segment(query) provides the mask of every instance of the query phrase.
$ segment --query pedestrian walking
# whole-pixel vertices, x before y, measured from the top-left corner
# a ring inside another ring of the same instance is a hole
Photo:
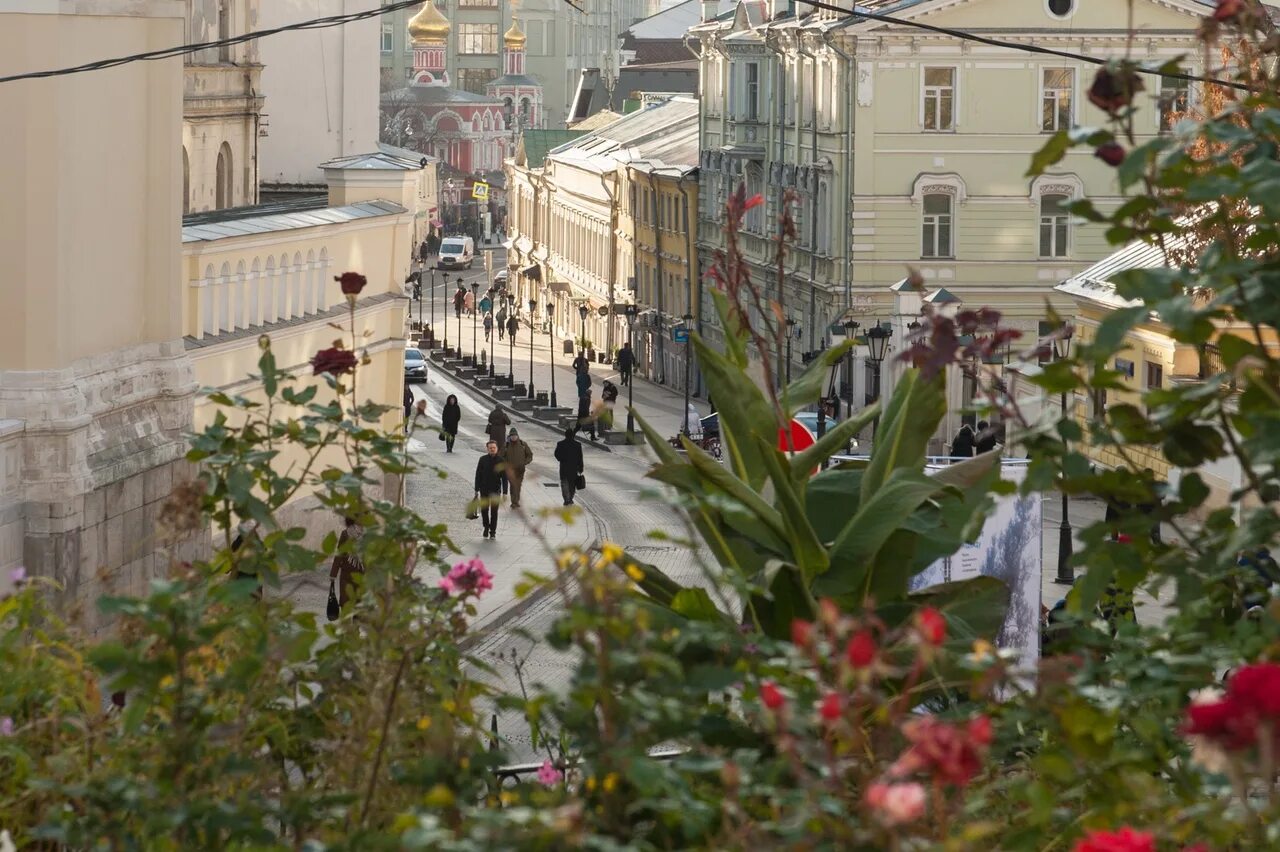
[[[977,426],[976,445],[976,452],[980,454],[995,450],[997,446],[996,430],[990,427],[989,423],[986,420],[978,422]]]
[[[486,453],[480,456],[477,465],[474,482],[475,498],[479,504],[483,528],[483,538],[496,538],[496,527],[504,473],[504,466],[497,442],[490,440],[486,445]]]
[[[474,293],[465,290],[464,297],[464,308],[468,316],[474,315],[475,309],[475,300]]]
[[[951,457],[966,458],[974,456],[975,445],[973,429],[966,423],[961,426],[953,440],[951,450]]]
[[[499,336],[499,341],[503,340],[508,316],[507,310],[504,304],[499,310],[495,316],[496,325]]]
[[[441,436],[445,443],[447,453],[452,453],[459,427],[461,412],[456,395],[451,394],[447,398],[442,414],[442,429]]]
[[[419,256],[420,258],[420,262],[424,265],[427,263],[430,252],[429,241],[424,239],[425,240],[421,243]]]
[[[493,328],[494,320],[491,313],[486,313],[483,320],[484,338],[487,344],[491,341],[491,335]]]
[[[575,430],[567,428],[563,440],[557,443],[554,454],[559,464],[559,476],[564,506],[574,505],[575,492],[585,484],[584,475],[584,465],[582,447],[575,437]]]
[[[621,385],[625,386],[631,383],[631,376],[635,363],[635,357],[629,341],[624,343],[617,355],[616,364],[619,370]]]
[[[510,337],[512,342],[514,343],[519,326],[519,321],[516,315],[512,314],[507,321],[507,333]]]
[[[347,517],[344,520],[344,528],[340,534],[338,544],[340,552],[336,554],[332,562],[330,575],[331,583],[337,582],[338,596],[339,609],[343,609],[355,596],[357,578],[364,573],[363,563],[356,553],[341,552],[341,548],[349,542],[358,542],[365,530],[353,518]]]
[[[586,358],[584,351],[579,351],[578,355],[572,363],[573,368],[577,374],[585,374],[589,372],[590,361]]]
[[[532,449],[527,443],[521,439],[516,429],[512,427],[508,433],[503,457],[505,464],[505,472],[508,480],[512,508],[520,508],[522,487],[527,467],[531,464],[534,456]]]
[[[454,295],[453,300],[456,318],[461,318],[466,302],[467,294],[463,286],[460,281]]]
[[[414,401],[414,396],[409,385],[406,383],[404,389],[403,405],[405,414],[405,433],[409,431]]]
[[[702,432],[700,415],[695,406],[690,402],[686,410],[685,419],[685,433],[688,435],[700,434]]]
[[[486,429],[487,436],[497,445],[500,454],[504,448],[507,430],[511,425],[510,419],[499,405],[495,405],[489,416]]]
[[[593,442],[597,440],[597,431],[596,420],[593,414],[592,407],[592,398],[589,390],[585,395],[579,396],[578,416],[578,430],[589,430],[590,434],[590,438]]]
[[[492,300],[493,290],[491,287],[480,300],[479,307],[482,314],[489,314],[492,310],[493,304]]]

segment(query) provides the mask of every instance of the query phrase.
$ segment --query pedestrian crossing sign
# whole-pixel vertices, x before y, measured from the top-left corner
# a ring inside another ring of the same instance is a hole
[[[479,200],[487,200],[489,192],[489,184],[481,182],[475,182],[472,187],[472,198]]]

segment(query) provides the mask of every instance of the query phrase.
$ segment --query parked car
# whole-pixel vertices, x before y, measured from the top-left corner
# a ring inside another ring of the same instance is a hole
[[[500,270],[494,275],[493,282],[494,286],[499,289],[503,289],[506,288],[509,282],[510,274],[510,270],[506,268]]]
[[[413,346],[405,348],[404,373],[406,382],[425,382],[427,378],[427,362],[422,352]]]
[[[462,236],[446,237],[440,245],[437,262],[437,268],[458,269],[471,267],[475,259],[475,247],[474,240],[470,237]]]

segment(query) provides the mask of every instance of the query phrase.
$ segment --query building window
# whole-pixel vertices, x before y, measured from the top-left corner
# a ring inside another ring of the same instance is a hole
[[[1161,364],[1149,362],[1145,362],[1145,387],[1148,389],[1157,389],[1162,387],[1163,373],[1163,368]]]
[[[1190,102],[1190,88],[1187,80],[1162,76],[1159,101],[1160,131],[1169,131],[1180,120],[1188,116]]]
[[[1057,258],[1066,257],[1068,253],[1069,224],[1066,207],[1070,200],[1066,195],[1047,194],[1040,197],[1040,220],[1039,253],[1041,258]]]
[[[458,39],[458,53],[467,55],[488,54],[498,54],[498,25],[494,23],[462,23],[457,25]]]
[[[458,84],[461,89],[476,94],[485,94],[487,84],[498,76],[496,68],[459,68],[458,73]]]
[[[232,206],[232,169],[233,165],[232,154],[229,144],[224,142],[220,148],[216,163],[215,182],[215,209],[222,209]]]
[[[458,0],[457,5],[461,8],[497,8],[497,4],[496,0]]]
[[[745,119],[749,121],[757,121],[759,114],[759,63],[752,62],[745,65]]]
[[[393,49],[394,29],[393,24],[384,24],[381,29],[381,36],[380,49],[383,54],[387,54],[391,53]]]
[[[1072,110],[1072,98],[1074,86],[1074,70],[1069,68],[1042,68],[1042,106],[1041,127],[1042,131],[1051,132],[1070,129],[1073,123]]]
[[[224,42],[231,37],[231,17],[232,13],[230,0],[221,0],[218,5],[218,41]],[[232,62],[231,45],[223,43],[218,46],[218,57],[220,62],[227,63]]]
[[[831,224],[831,217],[829,207],[829,187],[827,182],[824,180],[819,182],[817,194],[817,207],[819,214],[817,221],[817,251],[820,255],[829,256],[831,252],[830,242]]]
[[[954,129],[955,68],[924,68],[923,125],[925,130],[946,131]]]
[[[945,194],[932,194],[923,196],[922,258],[944,258],[953,256],[952,235],[952,196]]]

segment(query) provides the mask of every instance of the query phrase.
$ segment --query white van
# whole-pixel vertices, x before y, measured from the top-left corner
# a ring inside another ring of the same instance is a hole
[[[437,268],[450,268],[454,269],[469,268],[473,265],[475,258],[475,248],[473,238],[465,236],[446,237],[441,243],[438,254]]]

